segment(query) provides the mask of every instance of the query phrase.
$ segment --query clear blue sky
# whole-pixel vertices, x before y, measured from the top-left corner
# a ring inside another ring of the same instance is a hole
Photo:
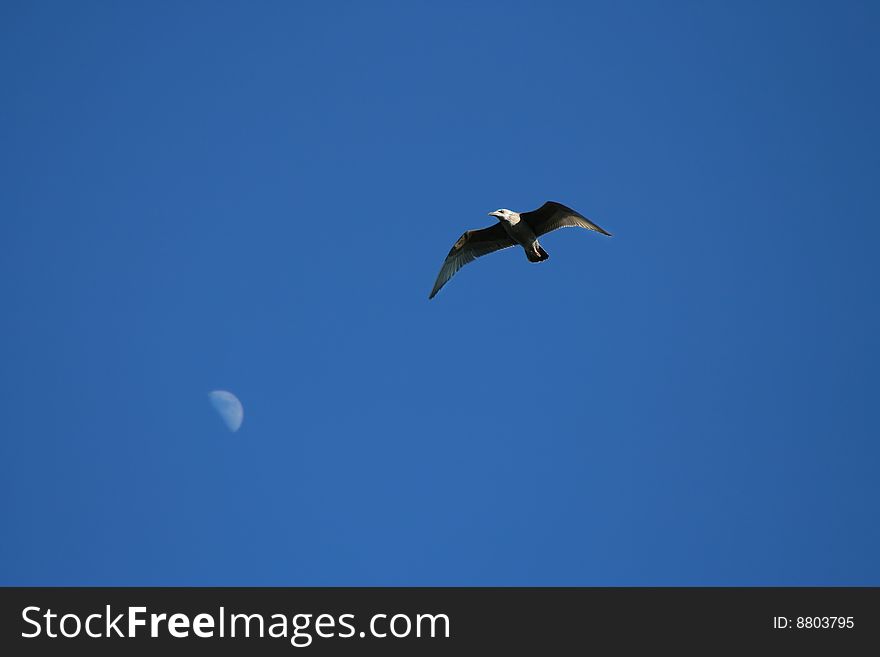
[[[878,365],[880,249],[880,52],[876,2],[343,3],[315,2],[7,2],[0,6],[0,300],[0,506],[0,584],[358,585],[671,585],[880,584]],[[537,266],[512,249],[468,265],[430,302],[426,299],[444,256],[463,230],[489,225],[498,206],[527,211],[550,199],[573,206],[615,235],[562,230],[541,240],[552,258]],[[246,407],[241,431],[228,433],[206,397],[216,388],[234,391]]]

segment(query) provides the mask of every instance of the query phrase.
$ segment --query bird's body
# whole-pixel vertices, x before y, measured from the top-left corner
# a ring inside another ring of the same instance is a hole
[[[522,220],[519,214],[511,212],[506,218],[500,221],[509,238],[522,247],[530,261],[541,261],[540,251],[541,249],[534,232],[527,222]]]
[[[499,219],[498,223],[487,228],[466,231],[453,246],[442,266],[429,298],[433,298],[437,293],[460,268],[479,257],[503,249],[518,245],[522,246],[529,262],[543,262],[550,257],[538,242],[538,237],[561,227],[580,227],[611,236],[608,232],[573,210],[561,204],[550,201],[535,211],[519,213],[503,208],[489,214]]]

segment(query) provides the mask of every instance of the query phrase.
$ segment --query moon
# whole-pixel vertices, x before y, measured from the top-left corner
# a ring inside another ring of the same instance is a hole
[[[232,432],[236,432],[241,426],[243,419],[243,407],[240,401],[233,393],[223,390],[214,390],[208,394],[211,403],[227,427]]]

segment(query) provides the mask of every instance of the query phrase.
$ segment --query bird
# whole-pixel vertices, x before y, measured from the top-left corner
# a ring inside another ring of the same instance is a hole
[[[611,234],[574,210],[558,202],[548,201],[536,210],[519,213],[503,208],[487,214],[498,218],[498,223],[485,228],[465,231],[454,244],[445,259],[429,296],[431,300],[447,282],[465,265],[482,256],[517,245],[522,246],[529,261],[535,263],[546,261],[549,255],[538,242],[538,237],[563,227],[579,227],[598,232],[607,236]]]

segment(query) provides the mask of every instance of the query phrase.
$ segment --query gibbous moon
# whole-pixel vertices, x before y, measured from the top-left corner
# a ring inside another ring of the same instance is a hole
[[[231,432],[236,432],[241,426],[243,419],[243,406],[237,397],[230,392],[222,390],[216,390],[209,393],[209,398],[213,406],[220,416],[223,421]]]

